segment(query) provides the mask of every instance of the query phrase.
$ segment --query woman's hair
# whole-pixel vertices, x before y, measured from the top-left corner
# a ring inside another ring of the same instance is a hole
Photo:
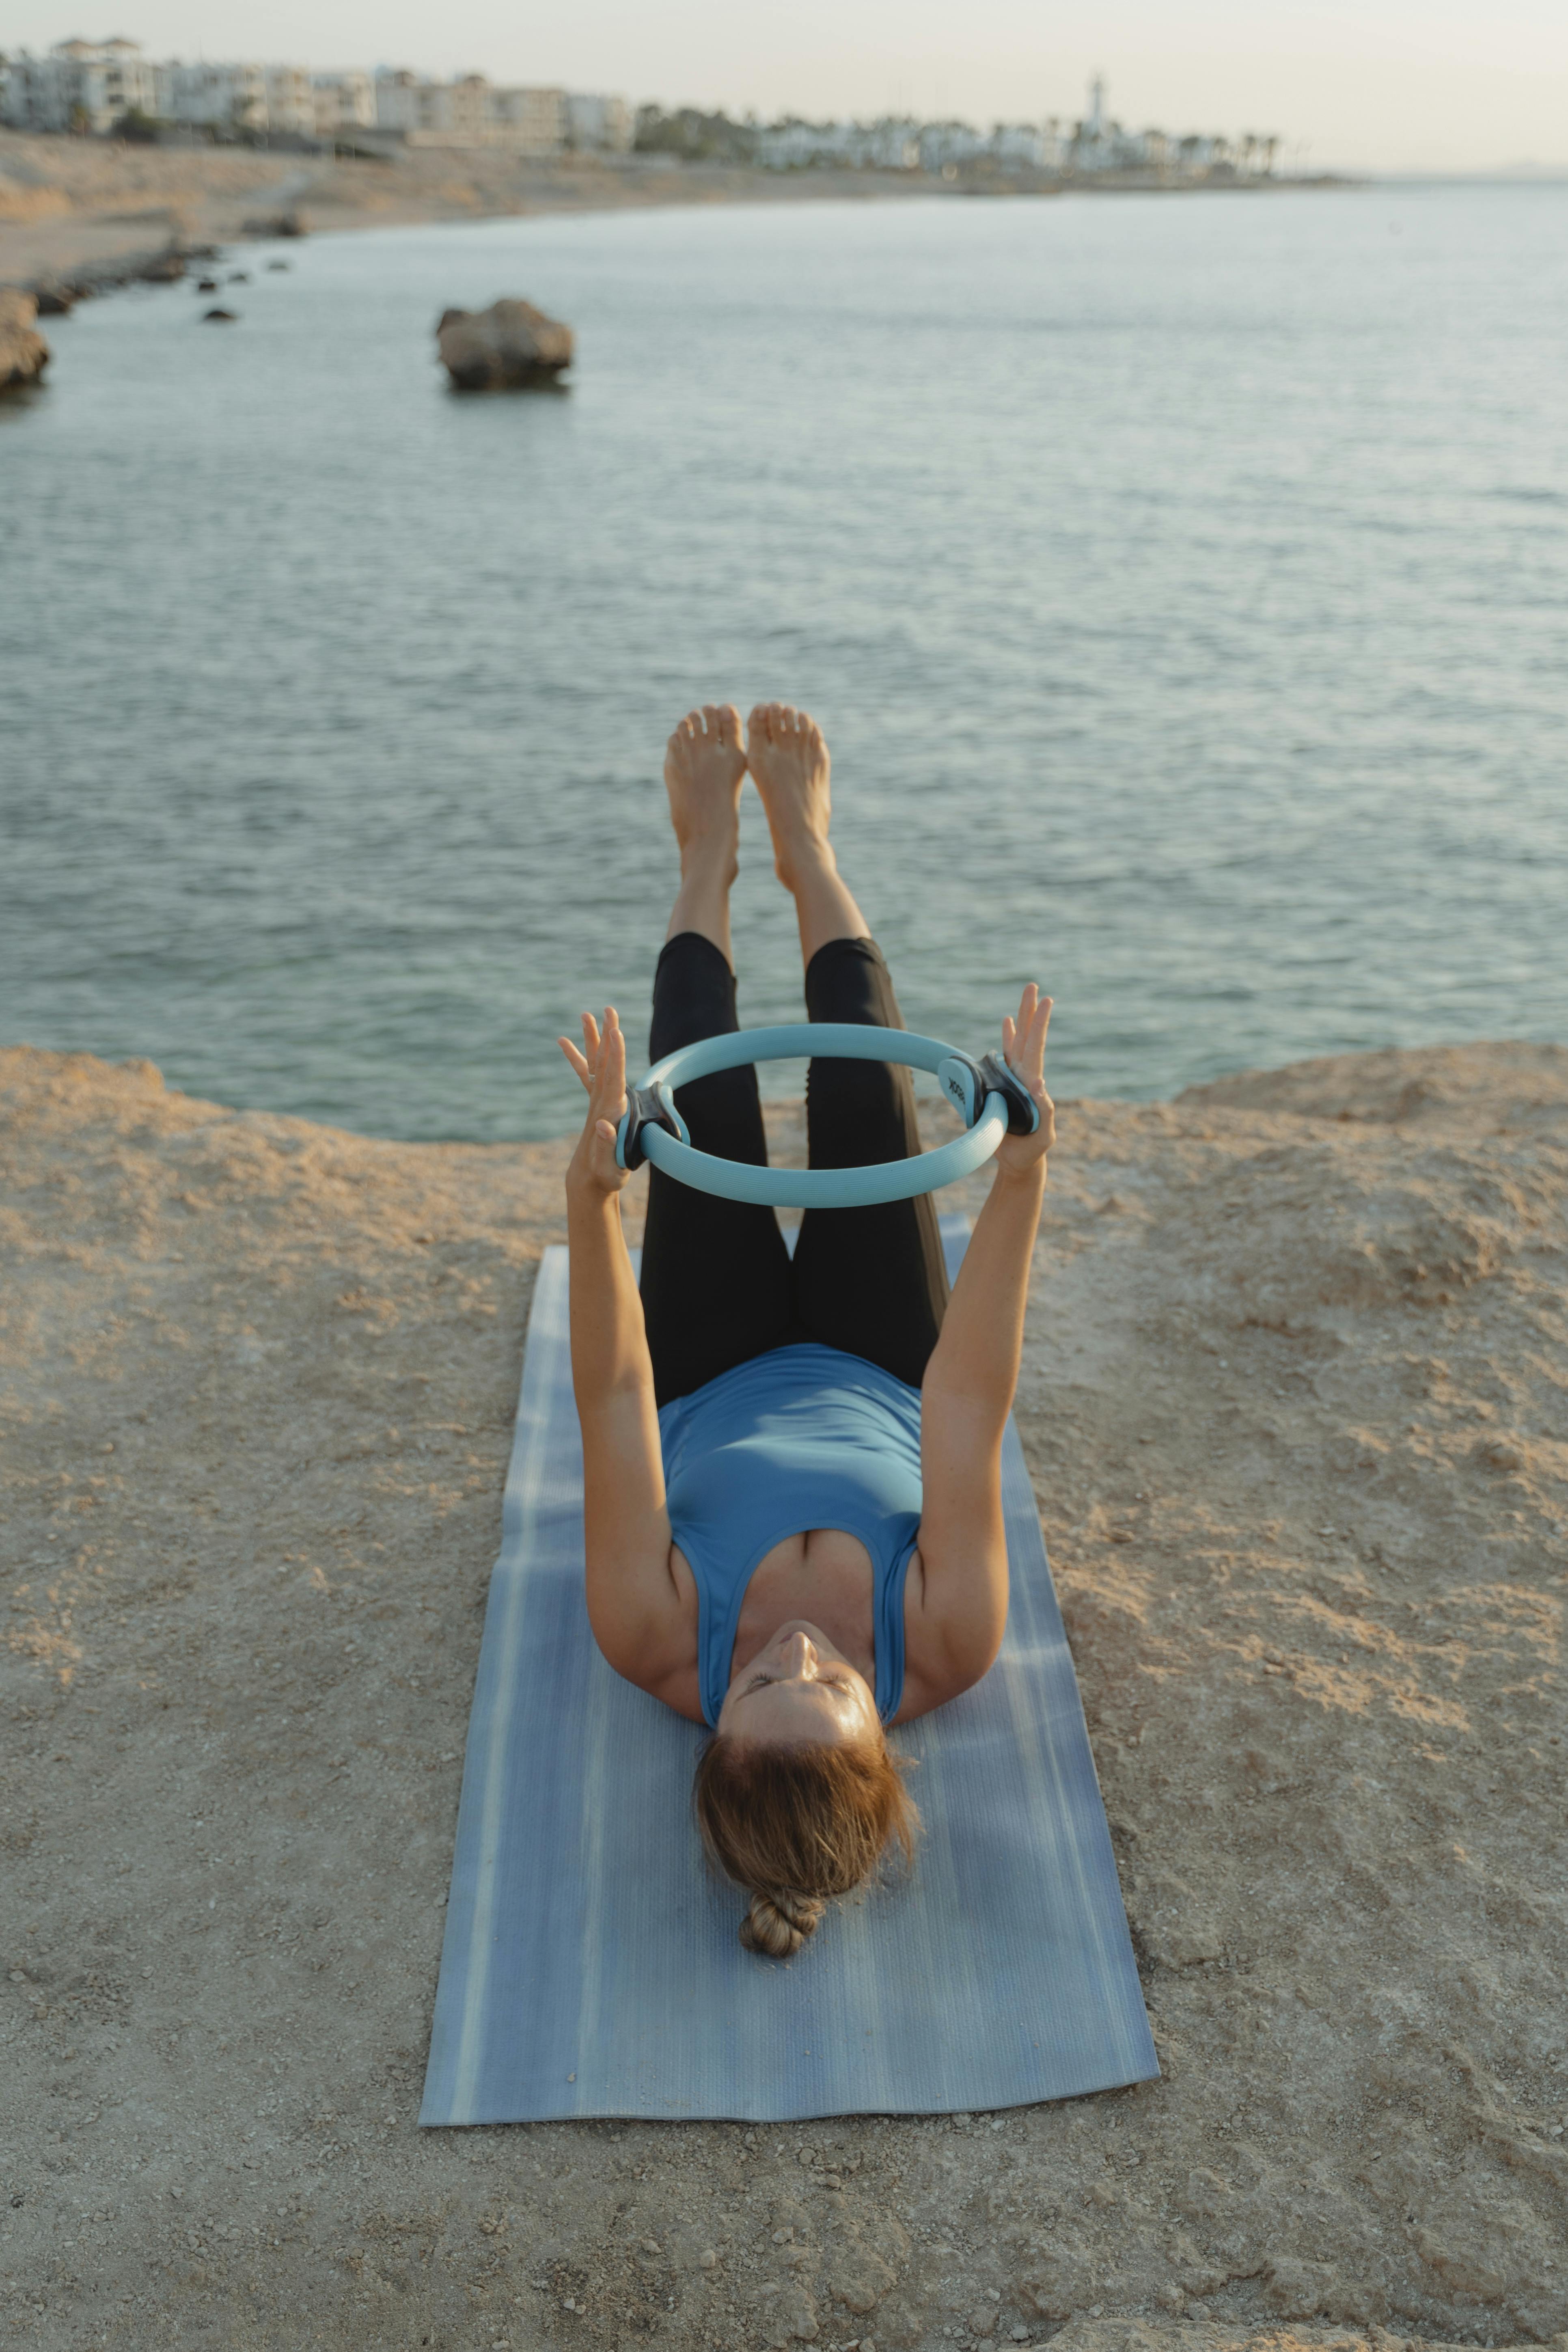
[[[715,1734],[704,1748],[697,1769],[692,1799],[698,1825],[710,1857],[752,1898],[739,1935],[746,1948],[778,1958],[789,1958],[815,1930],[829,1898],[847,1893],[873,1874],[889,1843],[897,1845],[906,1864],[911,1857],[920,1818],[900,1776],[904,1761],[892,1756],[879,1730],[875,1740],[847,1745],[762,1746]]]

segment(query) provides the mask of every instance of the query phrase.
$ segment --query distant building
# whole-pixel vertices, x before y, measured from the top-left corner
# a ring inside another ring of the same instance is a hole
[[[328,140],[359,129],[375,128],[377,121],[376,89],[374,79],[367,71],[351,70],[311,76],[312,108],[315,136]]]
[[[565,90],[552,87],[500,87],[474,73],[446,83],[425,81],[408,71],[378,74],[375,85],[375,118],[378,128],[399,134],[413,146],[498,147],[520,153],[545,156],[562,152],[568,143],[568,99]]]
[[[1049,171],[1060,167],[1061,143],[1058,123],[1053,120],[1040,123],[995,123],[986,144],[986,157],[1004,170]]]
[[[162,120],[193,128],[230,131],[257,136],[272,128],[268,110],[268,69],[258,62],[214,63],[204,61],[189,64],[174,60],[155,68],[158,100],[154,111]]]
[[[921,167],[929,173],[939,173],[979,161],[986,152],[987,142],[984,134],[970,125],[956,120],[925,125],[920,132],[919,150]]]
[[[636,126],[634,111],[626,100],[616,96],[571,93],[566,98],[566,142],[574,151],[612,153],[629,152],[633,145]]]
[[[502,146],[519,153],[543,156],[561,153],[568,145],[569,123],[567,93],[560,88],[489,88],[485,135],[480,143]]]
[[[5,88],[5,120],[11,127],[49,131],[81,130],[105,134],[130,111],[152,115],[155,110],[154,71],[135,42],[118,37],[100,42],[72,39],[56,45],[40,59],[25,51],[10,59]]]
[[[788,117],[754,133],[754,158],[764,168],[781,170],[818,166],[913,170],[921,162],[919,124],[902,118],[884,118],[869,122],[849,121],[812,122]]]
[[[315,110],[312,78],[307,68],[279,64],[264,68],[268,131],[308,139],[315,135]]]
[[[104,135],[129,114],[207,129],[314,135],[314,110],[307,70],[288,65],[154,63],[143,58],[137,43],[119,38],[100,43],[75,39],[57,45],[43,59],[23,55],[12,60],[4,95],[3,119],[14,127],[56,131],[80,130]]]
[[[1064,146],[1063,166],[1069,173],[1133,173],[1172,183],[1271,177],[1279,147],[1278,138],[1247,134],[1235,142],[1216,134],[1189,134],[1177,138],[1154,126],[1134,134],[1106,114],[1104,78],[1096,75],[1089,85],[1087,111]]]
[[[0,59],[0,122],[37,131],[110,132],[133,112],[214,135],[332,142],[356,131],[378,130],[412,146],[491,149],[542,159],[566,152],[657,153],[679,161],[791,170],[817,167],[918,171],[954,178],[962,172],[1038,173],[1063,179],[1113,173],[1169,184],[1265,179],[1274,173],[1279,142],[1274,135],[1172,135],[1152,126],[1134,134],[1109,116],[1104,77],[1090,79],[1084,116],[1068,131],[1057,119],[994,123],[988,133],[958,120],[922,123],[907,117],[814,122],[792,116],[764,126],[693,109],[633,108],[620,96],[570,92],[554,86],[501,86],[478,72],[438,82],[405,70],[311,72],[289,63],[148,61],[133,40],[67,40],[39,58],[25,51]]]

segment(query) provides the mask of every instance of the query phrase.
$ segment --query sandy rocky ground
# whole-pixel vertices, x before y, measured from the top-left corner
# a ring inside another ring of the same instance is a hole
[[[534,1265],[559,1223],[563,1147],[404,1147],[183,1097],[150,1067],[16,1049],[0,1055],[0,1474],[4,1482],[4,1890],[0,1899],[0,2340],[54,2346],[758,2351],[770,2346],[966,2352],[1058,2339],[1061,2352],[1225,2352],[1568,2342],[1568,2031],[1561,1641],[1568,1544],[1568,1050],[1505,1045],[1321,1061],[1201,1087],[1167,1105],[1069,1104],[1038,1255],[1019,1414],[1067,1615],[1164,2074],[1142,2089],[996,2116],[742,2126],[553,2126],[420,2134],[415,2126],[471,1688]]]
[[[409,151],[386,161],[342,160],[247,149],[170,149],[0,131],[0,284],[22,285],[182,243],[221,246],[257,232],[281,212],[298,213],[310,231],[329,231],[416,222],[657,205],[905,195],[931,191],[906,174],[876,173],[784,174],[667,163],[650,157],[611,167],[586,156],[542,163],[479,151]]]

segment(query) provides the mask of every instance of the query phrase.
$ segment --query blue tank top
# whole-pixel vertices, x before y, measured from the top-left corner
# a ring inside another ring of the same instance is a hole
[[[816,1529],[844,1530],[864,1544],[872,1563],[876,1705],[884,1723],[897,1714],[905,1678],[903,1588],[921,1516],[920,1392],[866,1360],[815,1343],[764,1352],[665,1407],[658,1415],[671,1534],[691,1568],[699,1595],[699,1675],[703,1717],[713,1727],[729,1685],[739,1617],[751,1576],[766,1554],[787,1536]]]

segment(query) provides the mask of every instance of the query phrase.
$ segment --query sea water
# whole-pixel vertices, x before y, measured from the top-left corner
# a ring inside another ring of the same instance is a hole
[[[184,1089],[397,1137],[537,1138],[575,1125],[581,1100],[552,1042],[585,1004],[618,1003],[637,1046],[676,873],[659,771],[669,726],[693,702],[781,697],[810,707],[830,740],[840,861],[892,963],[909,1024],[979,1051],[1028,976],[1056,995],[1050,1071],[1057,1092],[1162,1096],[1217,1073],[1358,1047],[1489,1036],[1568,1037],[1568,798],[1563,768],[1568,549],[1568,187],[1380,185],[1331,192],[737,206],[413,228],[238,250],[225,326],[190,288],[136,291],[46,323],[56,354],[47,392],[0,405],[0,1039],[152,1056]],[[573,323],[580,352],[568,391],[537,396],[455,397],[434,362],[438,312],[521,294]],[[751,795],[735,909],[742,1021],[798,1018],[799,955]]]

